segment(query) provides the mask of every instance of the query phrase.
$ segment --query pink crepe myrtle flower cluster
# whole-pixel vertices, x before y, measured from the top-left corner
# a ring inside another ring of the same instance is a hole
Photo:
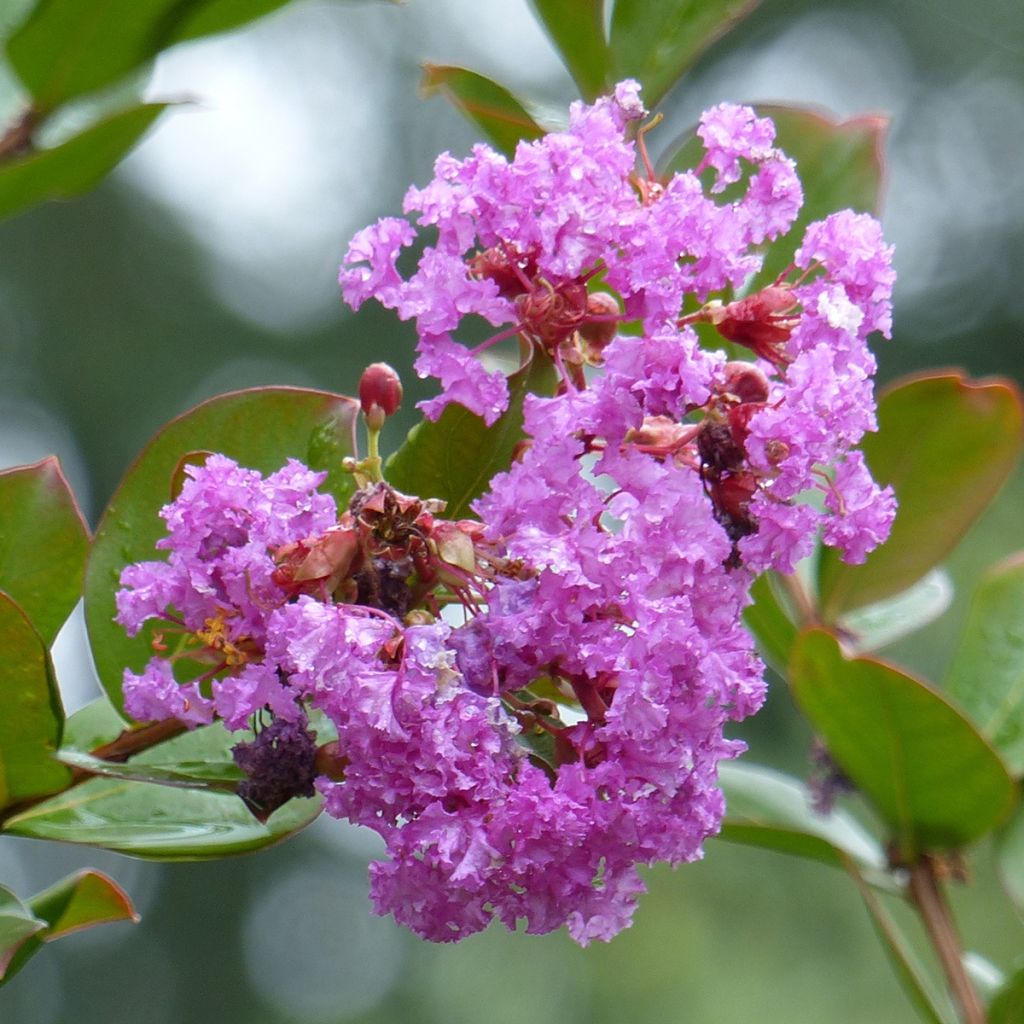
[[[456,940],[498,921],[539,933],[565,925],[579,943],[609,938],[628,925],[643,887],[638,866],[697,859],[725,813],[716,766],[744,749],[723,730],[756,711],[764,698],[763,668],[740,621],[754,576],[768,566],[788,573],[819,536],[856,562],[884,538],[893,514],[892,494],[875,486],[854,446],[874,425],[868,333],[889,331],[890,253],[873,218],[845,210],[807,228],[789,272],[757,291],[741,293],[770,243],[789,231],[803,198],[793,164],[774,145],[774,126],[745,107],[719,105],[700,122],[706,156],[696,169],[657,181],[636,138],[643,110],[635,82],[590,106],[574,105],[568,129],[519,146],[512,161],[481,145],[465,161],[442,155],[431,184],[409,192],[405,207],[433,237],[407,280],[395,262],[418,235],[410,221],[388,217],[354,237],[340,277],[353,306],[372,297],[417,323],[420,373],[440,379],[443,393],[424,406],[431,418],[456,401],[492,424],[508,408],[508,385],[479,358],[492,345],[514,335],[558,371],[557,394],[525,399],[525,446],[474,505],[475,520],[447,521],[439,503],[368,483],[340,513],[317,488],[322,478],[295,464],[266,479],[213,455],[165,510],[170,558],[125,569],[118,618],[131,633],[153,618],[191,638],[182,651],[204,670],[185,678],[180,659],[161,649],[142,673],[125,674],[127,708],[135,717],[263,726],[235,755],[248,777],[243,798],[265,813],[315,784],[329,813],[378,831],[388,856],[370,867],[374,906],[430,940]],[[473,352],[454,337],[467,316],[483,317],[498,330]],[[743,362],[705,344],[713,331],[754,353]],[[326,716],[337,736],[326,743],[307,728],[312,708]],[[818,507],[796,500],[811,487],[825,494]]]

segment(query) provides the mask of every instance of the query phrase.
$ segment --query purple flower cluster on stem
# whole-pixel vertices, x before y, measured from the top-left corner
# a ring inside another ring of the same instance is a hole
[[[513,336],[537,359],[552,359],[560,382],[555,396],[526,398],[524,450],[475,504],[476,521],[446,521],[439,505],[376,483],[361,489],[342,514],[316,489],[322,479],[295,463],[267,479],[212,456],[165,511],[170,559],[128,567],[122,578],[118,619],[133,633],[154,617],[184,638],[173,653],[163,645],[142,673],[125,673],[127,709],[138,718],[175,717],[193,726],[219,717],[232,730],[273,718],[273,741],[243,747],[238,763],[269,766],[249,794],[301,792],[313,757],[328,812],[377,831],[388,855],[370,868],[374,906],[431,940],[457,940],[497,920],[538,933],[566,925],[578,943],[610,938],[629,924],[642,886],[638,866],[696,860],[725,813],[716,766],[744,749],[724,729],[756,711],[764,699],[763,668],[740,621],[754,575],[768,567],[789,573],[820,537],[856,562],[885,537],[894,511],[892,493],[878,488],[854,446],[874,424],[869,332],[890,330],[891,255],[873,218],[845,210],[809,227],[786,274],[757,291],[748,289],[768,245],[789,232],[803,199],[793,163],[774,146],[774,127],[747,107],[717,106],[700,121],[706,156],[698,167],[658,181],[643,151],[639,87],[628,81],[591,106],[573,105],[568,129],[519,146],[511,161],[480,144],[464,161],[442,154],[431,183],[406,195],[406,219],[386,218],[353,238],[340,278],[353,307],[372,297],[417,324],[420,374],[438,378],[443,392],[423,406],[429,417],[456,401],[493,424],[509,406],[505,377],[485,364],[488,350]],[[306,758],[308,710],[323,712],[337,736]],[[472,352],[456,339],[466,316],[484,318],[496,332]],[[420,228],[434,236],[408,279],[396,267]],[[712,331],[753,353],[745,362],[705,345]],[[278,748],[302,777],[293,790],[272,771]]]

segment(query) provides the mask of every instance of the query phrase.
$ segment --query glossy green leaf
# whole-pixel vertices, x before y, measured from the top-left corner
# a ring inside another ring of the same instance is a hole
[[[151,655],[151,631],[145,628],[132,639],[113,620],[116,610],[114,598],[121,571],[129,563],[162,557],[154,546],[165,530],[158,510],[170,500],[173,478],[183,453],[198,450],[218,451],[235,459],[242,465],[268,474],[282,467],[290,456],[304,461],[313,468],[332,470],[326,485],[342,506],[355,488],[351,475],[338,472],[341,457],[353,454],[358,403],[354,399],[319,391],[284,387],[254,389],[217,396],[169,423],[152,439],[129,470],[100,520],[87,568],[85,590],[86,619],[97,671],[115,708],[122,710],[121,682],[125,666],[140,672]]]
[[[857,654],[876,651],[924,627],[942,615],[950,607],[954,591],[951,577],[943,570],[935,568],[905,591],[883,600],[848,612],[839,618],[837,625],[847,648]]]
[[[1009,821],[999,832],[996,843],[996,862],[1000,879],[1004,889],[1011,898],[1019,913],[1024,914],[1024,803],[1020,803]]]
[[[931,1024],[958,1024],[957,1018],[948,1000],[934,990],[914,951],[912,943],[903,935],[895,921],[880,899],[853,863],[848,863],[848,871],[857,886],[883,948],[906,994],[923,1019]]]
[[[65,721],[61,745],[61,750],[69,750],[86,753],[115,739],[128,725],[104,695],[95,699],[71,715]]]
[[[535,13],[547,32],[584,97],[590,101],[606,90],[609,85],[608,76],[609,57],[604,28],[604,0],[529,0]]]
[[[34,464],[0,472],[0,588],[16,600],[47,644],[51,644],[80,596],[89,539],[88,528],[56,458],[50,457]]]
[[[98,871],[88,869],[69,876],[28,900],[28,907],[35,918],[43,923],[44,927],[34,932],[20,946],[11,960],[6,974],[0,973],[4,982],[13,977],[21,968],[44,944],[75,932],[99,925],[125,920],[137,923],[139,919],[127,895],[114,881]]]
[[[1003,987],[994,997],[988,1011],[988,1024],[1020,1024],[1024,1019],[1024,968],[1020,968],[1010,977]]]
[[[0,808],[58,790],[70,779],[69,770],[52,759],[59,744],[63,720],[63,710],[47,647],[18,604],[0,591],[0,651],[4,660],[0,677]]]
[[[956,848],[981,837],[1007,817],[1016,797],[1015,787],[1000,757],[969,722],[939,694],[922,682],[882,662],[864,658],[846,660],[832,635],[817,629],[801,635],[795,646],[789,675],[795,699],[825,743],[836,762],[892,829],[901,855],[908,862],[924,851]]]
[[[197,3],[179,5],[167,38],[163,43],[163,47],[182,41],[190,40],[235,29],[286,6],[290,0],[201,0]]]
[[[936,374],[909,379],[886,390],[880,398],[878,412],[879,432],[867,435],[861,444],[873,476],[881,484],[892,484],[900,504],[889,541],[869,555],[864,565],[846,565],[832,549],[823,551],[819,566],[819,593],[824,616],[830,622],[844,612],[904,591],[945,558],[997,493],[1013,469],[1021,449],[1024,418],[1019,392],[1009,381],[969,381],[958,374]]]
[[[967,712],[984,736],[1000,750],[1015,775],[1024,774],[1024,555],[1019,555],[991,569],[983,578],[973,596],[961,642],[952,662],[945,683],[947,689]]]
[[[90,189],[116,165],[137,142],[168,104],[154,103],[135,106],[103,119],[61,144],[49,149],[39,149],[18,158],[0,161],[0,220],[44,201],[74,197]]]
[[[37,934],[45,930],[47,926],[46,922],[35,917],[29,908],[13,892],[0,885],[0,984],[12,974],[11,968],[20,950]]]
[[[184,788],[209,789],[234,792],[237,783],[244,779],[244,775],[232,761],[189,761],[166,763],[140,763],[134,760],[126,762],[109,761],[79,752],[66,750],[58,753],[58,759],[64,764],[98,776],[153,783]]]
[[[754,9],[759,0],[616,0],[611,21],[609,52],[612,82],[632,77],[643,84],[643,98],[648,108],[652,108],[711,45]]]
[[[780,675],[784,674],[797,633],[797,629],[787,611],[772,572],[766,572],[757,578],[751,588],[753,603],[744,610],[743,617],[745,625],[754,635],[759,652],[767,664]]]
[[[154,59],[160,51],[178,41],[232,28],[282,6],[285,0],[133,0],[38,0],[31,14],[7,41],[7,55],[10,65],[34,99],[36,109],[45,114],[63,103],[105,88]]]
[[[511,158],[519,141],[539,138],[545,132],[519,99],[502,86],[478,73],[458,67],[437,65],[426,63],[423,67],[422,89],[425,95],[440,92],[462,113],[479,127],[499,150]]]
[[[447,502],[446,516],[455,520],[468,515],[470,502],[483,493],[492,477],[510,466],[515,447],[523,438],[523,402],[527,393],[551,393],[554,381],[553,367],[546,357],[535,356],[528,364],[508,378],[510,397],[509,410],[490,427],[479,417],[457,404],[447,406],[437,421],[425,420],[413,428],[403,445],[388,460],[385,473],[388,481],[401,491],[423,497],[441,498]]]
[[[257,849],[279,841],[308,825],[320,812],[321,798],[294,799],[277,811],[263,825],[255,819],[237,796],[208,790],[174,788],[164,785],[98,777],[81,784],[8,820],[6,830],[12,834],[95,846],[154,860],[193,860],[212,859]],[[143,752],[131,760],[134,765],[169,765],[212,763],[230,758],[230,747],[238,740],[218,724],[189,732]]]
[[[810,859],[845,869],[848,858],[870,875],[881,886],[891,888],[895,885],[886,873],[886,858],[880,843],[851,815],[839,808],[824,816],[814,811],[809,791],[801,781],[770,769],[740,762],[724,762],[719,765],[719,780],[726,799],[727,810],[720,837],[728,841],[775,850]]]
[[[47,922],[49,927],[44,941],[49,941],[95,925],[124,920],[137,922],[139,918],[126,894],[117,883],[104,874],[93,869],[85,869],[67,877],[29,899],[28,903],[34,914]]]

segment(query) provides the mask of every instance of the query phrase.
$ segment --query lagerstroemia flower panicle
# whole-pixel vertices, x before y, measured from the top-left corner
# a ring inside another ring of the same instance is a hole
[[[480,144],[462,161],[442,154],[431,183],[406,195],[406,219],[389,217],[355,235],[340,274],[343,294],[354,307],[372,297],[417,324],[420,374],[440,380],[442,393],[422,407],[431,418],[456,401],[493,424],[509,405],[505,377],[485,364],[489,348],[513,337],[556,369],[557,392],[525,400],[526,446],[474,504],[475,520],[445,520],[442,505],[368,480],[341,513],[318,489],[323,479],[295,463],[265,479],[218,455],[197,469],[165,514],[170,558],[125,569],[117,616],[131,633],[151,618],[186,637],[174,656],[161,649],[142,673],[125,672],[126,706],[137,717],[261,727],[235,756],[248,775],[247,799],[265,814],[315,781],[331,814],[372,828],[384,838],[388,857],[370,867],[374,906],[431,940],[456,940],[498,920],[539,933],[565,925],[578,942],[610,938],[629,923],[642,887],[637,866],[694,860],[723,820],[716,765],[743,750],[723,729],[757,710],[764,697],[763,668],[740,621],[754,575],[769,567],[788,573],[820,537],[856,562],[885,537],[894,511],[892,493],[876,487],[855,445],[874,424],[869,333],[890,331],[891,253],[872,217],[844,210],[808,227],[787,274],[751,291],[765,248],[790,231],[803,197],[794,165],[774,144],[774,127],[748,108],[723,104],[704,114],[699,131],[706,153],[699,167],[658,181],[637,141],[644,112],[635,82],[589,106],[574,104],[567,129],[519,146],[511,161]],[[492,324],[494,336],[470,351],[457,338],[470,315]],[[407,279],[396,263],[423,228],[432,238]],[[331,722],[337,739],[314,740],[306,717],[315,708]],[[706,344],[709,331],[752,352],[744,361]],[[800,500],[810,488],[824,493],[817,505]]]

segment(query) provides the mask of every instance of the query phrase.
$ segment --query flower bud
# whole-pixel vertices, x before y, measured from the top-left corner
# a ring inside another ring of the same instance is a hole
[[[618,303],[612,294],[605,292],[594,292],[587,296],[586,319],[579,329],[579,333],[586,342],[589,349],[599,354],[614,338],[617,328],[617,319],[620,314]]]
[[[726,393],[733,395],[742,403],[765,403],[769,395],[769,383],[765,374],[754,364],[742,361],[731,361],[724,366],[724,381],[722,390]]]
[[[401,403],[403,392],[398,373],[388,364],[380,362],[372,364],[365,369],[359,381],[358,392],[361,408],[365,416],[370,417],[376,405],[383,417],[391,416],[397,411]]]

